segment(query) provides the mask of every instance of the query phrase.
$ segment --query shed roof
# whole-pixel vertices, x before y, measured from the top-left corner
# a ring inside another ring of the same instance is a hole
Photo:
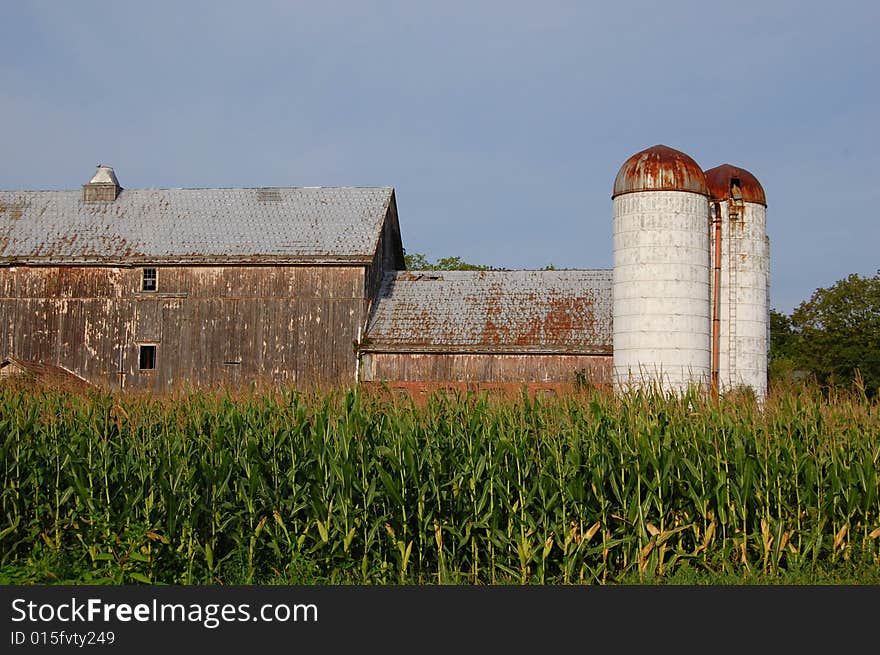
[[[21,263],[45,264],[172,263],[244,263],[367,262],[374,255],[386,213],[395,196],[391,187],[304,187],[296,188],[163,189],[123,189],[114,201],[83,201],[81,191],[0,191],[0,264]]]
[[[27,381],[54,385],[68,388],[83,389],[93,386],[87,380],[62,367],[41,362],[23,360],[12,356],[0,359],[0,378],[21,378]]]
[[[542,352],[610,354],[612,350],[612,270],[518,271],[399,271],[386,274],[367,328],[362,350],[369,352]]]

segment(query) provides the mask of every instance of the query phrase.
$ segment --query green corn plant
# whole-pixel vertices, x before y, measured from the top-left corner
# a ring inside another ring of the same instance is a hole
[[[480,393],[438,393],[421,402],[385,399],[359,391],[188,390],[162,397],[22,389],[0,385],[0,571],[12,567],[47,580],[225,584],[307,580],[366,583],[608,583],[635,575],[647,580],[669,577],[686,568],[751,577],[781,575],[793,567],[834,567],[860,558],[880,562],[880,499],[878,495],[880,413],[876,399],[802,389],[772,395],[761,407],[746,398],[705,399],[694,391],[679,399],[650,391],[616,395],[593,389],[557,398],[494,399]]]

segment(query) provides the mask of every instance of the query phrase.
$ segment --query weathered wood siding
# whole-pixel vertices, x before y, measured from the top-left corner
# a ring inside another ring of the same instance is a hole
[[[572,384],[580,377],[597,384],[606,384],[611,382],[611,355],[482,353],[478,354],[449,353],[364,353],[361,359],[360,378],[366,382],[438,382],[519,383],[549,383]]]
[[[397,215],[396,202],[392,194],[391,202],[385,218],[374,256],[365,273],[365,281],[364,298],[369,312],[372,300],[376,298],[385,273],[389,271],[404,270],[405,264],[400,246],[401,240]]]
[[[271,383],[304,386],[316,383],[349,384],[355,382],[355,342],[358,326],[363,324],[365,277],[364,266],[195,266],[187,267],[158,267],[158,289],[154,292],[141,292],[142,268],[82,267],[24,267],[0,268],[0,353],[66,367],[94,383],[117,388],[167,390],[178,384],[238,383],[256,379]],[[139,345],[156,344],[156,370],[139,371]]]

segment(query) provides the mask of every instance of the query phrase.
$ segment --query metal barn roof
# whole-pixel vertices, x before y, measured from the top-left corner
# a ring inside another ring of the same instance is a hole
[[[595,270],[519,271],[399,271],[386,274],[367,328],[362,350],[380,352],[541,352],[610,354],[612,350],[612,270]]]
[[[299,188],[162,189],[122,189],[115,200],[84,202],[81,191],[0,191],[0,264],[25,263],[41,264],[242,263],[368,262],[375,252],[383,222],[394,193],[391,187],[307,187]]]

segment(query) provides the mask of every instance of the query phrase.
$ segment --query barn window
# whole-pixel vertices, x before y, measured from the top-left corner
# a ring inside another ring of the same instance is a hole
[[[155,369],[156,361],[156,345],[141,345],[139,352],[139,370],[151,370]]]
[[[157,291],[157,269],[153,268],[143,268],[142,285],[142,291]]]

